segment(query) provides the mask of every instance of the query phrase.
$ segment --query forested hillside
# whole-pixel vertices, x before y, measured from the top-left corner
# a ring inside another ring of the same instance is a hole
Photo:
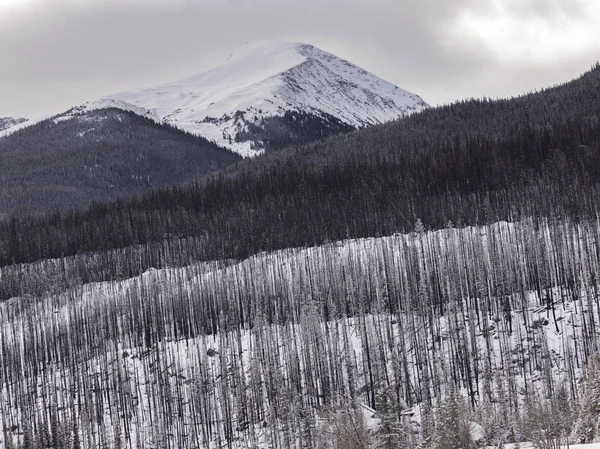
[[[196,248],[194,259],[240,258],[266,250],[317,244],[350,237],[382,236],[411,229],[418,218],[427,228],[440,229],[450,220],[458,226],[517,220],[522,217],[587,218],[596,216],[600,171],[600,67],[596,67],[577,80],[555,88],[511,100],[494,101],[475,100],[426,111],[391,124],[346,134],[305,146],[288,149],[243,163],[195,184],[150,193],[133,200],[95,206],[86,211],[61,214],[33,220],[16,220],[0,224],[0,263],[25,262],[88,251],[105,250],[187,236],[202,238],[203,244]]]
[[[0,220],[16,216],[38,216],[47,213],[88,207],[95,201],[110,201],[155,189],[194,180],[202,175],[240,161],[241,157],[200,138],[185,133],[167,125],[161,125],[128,112],[112,109],[105,109],[46,120],[0,139]]]
[[[598,349],[599,299],[596,280],[600,264],[600,226],[597,221],[552,223],[529,221],[425,233],[418,224],[414,233],[383,238],[346,241],[308,249],[262,254],[239,263],[200,263],[177,269],[153,270],[122,282],[84,283],[56,292],[20,296],[0,305],[0,361],[3,367],[0,399],[5,441],[29,447],[148,447],[154,448],[237,447],[413,448],[440,440],[465,441],[465,447],[475,447],[469,432],[457,436],[446,420],[476,427],[480,445],[512,441],[534,441],[544,429],[563,441],[571,433],[589,442],[598,434],[598,414],[584,398],[599,393],[600,373],[588,372],[587,382],[582,375]],[[48,274],[47,285],[78,270],[76,258],[39,263],[34,272]]]

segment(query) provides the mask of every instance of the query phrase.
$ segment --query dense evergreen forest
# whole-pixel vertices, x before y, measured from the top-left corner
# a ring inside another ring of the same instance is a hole
[[[243,141],[250,140],[255,143],[255,148],[261,148],[268,152],[276,151],[294,145],[309,143],[325,137],[355,130],[355,128],[328,114],[322,112],[317,115],[301,111],[287,111],[280,117],[263,118],[259,124],[246,120],[245,114],[239,113],[235,120],[248,130],[238,132],[235,137],[236,141]]]
[[[0,163],[3,169],[0,175],[0,220],[16,217],[39,216],[53,212],[86,209],[94,202],[107,202],[127,198],[149,191],[194,181],[209,173],[234,165],[243,159],[238,154],[164,123],[157,123],[147,118],[118,109],[103,109],[84,112],[74,109],[64,114],[45,120],[0,139]],[[273,152],[294,144],[305,144],[327,136],[348,132],[356,129],[326,114],[317,115],[296,111],[287,111],[283,116],[264,119],[258,123],[246,120],[244,113],[235,115],[236,124],[240,129],[234,139],[254,141],[256,150]]]
[[[582,77],[564,85],[511,100],[494,101],[475,100],[426,111],[394,123],[342,135],[302,147],[290,148],[245,162],[193,184],[153,192],[131,200],[95,205],[86,211],[56,214],[41,218],[17,219],[0,223],[0,261],[2,265],[32,261],[90,251],[106,250],[190,236],[203,240],[193,257],[197,260],[242,258],[261,251],[317,244],[337,239],[387,235],[410,230],[418,218],[430,229],[443,228],[449,220],[458,226],[517,220],[524,217],[587,218],[596,217],[600,170],[600,66],[596,66]]]
[[[105,109],[83,113],[73,113],[43,121],[0,139],[0,220],[16,216],[38,216],[58,210],[63,211],[89,207],[93,201],[112,201],[150,190],[195,180],[202,175],[240,161],[241,157],[206,140],[125,111],[114,109]]]

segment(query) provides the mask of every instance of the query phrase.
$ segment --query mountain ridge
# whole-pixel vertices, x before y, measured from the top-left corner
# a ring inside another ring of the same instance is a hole
[[[88,207],[93,201],[99,202],[130,197],[154,188],[189,182],[209,172],[240,161],[240,156],[203,139],[174,128],[117,108],[110,108],[45,120],[0,139],[0,159],[3,169],[0,173],[0,220],[16,216],[32,216],[59,210]]]
[[[288,113],[309,114],[327,121],[333,118],[341,125],[356,128],[387,122],[421,110],[428,106],[420,97],[402,89],[334,55],[307,44],[259,42],[247,44],[234,52],[223,65],[179,81],[110,95],[74,108],[77,112],[113,107],[127,110],[159,122],[164,122],[190,133],[204,137],[245,157],[254,156],[263,152],[266,146],[264,142],[243,139],[252,127],[266,129],[268,120],[284,117]]]
[[[386,235],[412,229],[417,218],[432,228],[443,228],[450,221],[458,225],[480,224],[522,216],[595,216],[596,180],[600,178],[597,149],[600,66],[594,66],[590,71],[562,85],[510,100],[472,100],[434,108],[398,121],[324,139],[311,144],[292,147],[232,165],[194,185],[147,193],[137,201],[107,204],[104,218],[90,210],[79,213],[77,221],[64,221],[65,228],[54,240],[81,234],[81,229],[86,229],[86,251],[104,248],[102,233],[94,235],[95,222],[102,221],[109,228],[122,215],[131,216],[134,229],[157,226],[152,232],[129,239],[127,245],[144,244],[170,233],[211,236],[197,259],[241,258],[260,251],[307,245],[344,238]],[[49,226],[56,227],[56,222],[47,217],[29,225],[20,240],[34,243],[36,235],[47,236]],[[72,242],[54,250],[30,249],[21,262],[67,254]],[[178,226],[166,226],[159,220],[146,221],[147,209],[170,215],[174,209],[181,216],[170,221]],[[9,262],[11,253],[4,252],[0,257]],[[582,200],[573,203],[574,189]],[[202,227],[188,227],[188,223],[202,223]]]
[[[0,117],[0,132],[4,131],[19,125],[28,121],[28,119],[22,118],[4,117]]]

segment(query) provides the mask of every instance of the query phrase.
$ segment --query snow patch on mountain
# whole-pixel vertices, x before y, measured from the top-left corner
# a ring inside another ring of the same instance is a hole
[[[160,121],[154,113],[146,109],[127,102],[112,98],[106,98],[95,101],[86,103],[83,105],[73,108],[67,113],[59,117],[54,121],[79,117],[87,112],[104,109],[118,109],[134,113],[143,117],[151,119],[160,122]]]
[[[3,117],[5,118],[0,118],[0,131],[8,130],[9,129],[19,125],[28,121],[26,120],[28,119],[22,118]]]
[[[428,105],[418,96],[408,92],[336,56],[309,45],[260,42],[246,45],[232,54],[225,64],[212,70],[173,83],[116,94],[80,106],[75,112],[114,107],[132,112],[206,138],[247,157],[259,154],[262,150],[255,142],[242,140],[240,133],[247,131],[251,125],[261,127],[270,117],[282,117],[288,111],[299,111],[324,117],[328,115],[356,128],[386,122],[421,110]]]
[[[51,115],[44,113],[39,113],[31,116],[27,119],[18,119],[17,118],[18,122],[12,126],[2,129],[2,126],[0,126],[0,138],[6,137],[19,131],[49,119]]]

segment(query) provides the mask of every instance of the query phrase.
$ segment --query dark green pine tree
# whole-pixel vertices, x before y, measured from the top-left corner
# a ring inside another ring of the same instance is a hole
[[[38,427],[39,429],[39,435],[36,440],[37,444],[42,446],[44,448],[52,448],[52,439],[50,431],[49,431],[47,423],[44,418],[41,423]],[[32,446],[35,447],[37,446]]]
[[[4,436],[4,448],[7,449],[15,449],[15,446],[12,438],[12,434],[9,431],[5,425]]]
[[[29,423],[26,419],[23,424],[23,429],[24,433],[23,438],[23,442],[21,448],[22,449],[33,449],[35,448],[34,444],[33,437]]]

